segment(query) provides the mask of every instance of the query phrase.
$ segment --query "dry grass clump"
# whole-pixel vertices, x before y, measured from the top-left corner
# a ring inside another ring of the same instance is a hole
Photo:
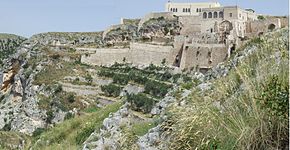
[[[289,94],[289,79],[288,44],[288,29],[284,29],[263,38],[255,47],[257,50],[250,54],[227,76],[214,81],[213,90],[203,93],[197,90],[193,91],[193,96],[188,102],[187,106],[173,106],[170,111],[172,115],[171,119],[174,123],[170,127],[172,134],[172,141],[171,148],[176,150],[197,149],[286,149],[289,142],[288,132],[289,134],[288,120],[289,116],[288,112]]]

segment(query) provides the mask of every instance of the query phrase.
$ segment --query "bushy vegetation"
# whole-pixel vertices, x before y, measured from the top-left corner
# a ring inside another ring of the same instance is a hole
[[[114,74],[113,77],[113,83],[119,84],[122,85],[127,85],[129,81],[129,79],[128,75],[118,74]]]
[[[121,87],[114,84],[111,84],[107,85],[101,86],[101,90],[105,93],[106,96],[113,97],[118,97],[120,95],[122,87],[121,89]]]
[[[155,103],[155,100],[151,98],[150,99],[147,95],[143,94],[136,94],[138,95],[132,94],[128,94],[127,96],[127,100],[130,104],[131,105],[131,109],[138,111],[141,111],[145,113],[149,113],[153,107]]]
[[[270,35],[260,42],[256,51],[247,56],[236,68],[232,70],[228,76],[215,80],[212,90],[204,93],[193,89],[192,96],[187,102],[186,106],[171,108],[169,112],[171,115],[170,123],[164,123],[164,129],[170,130],[172,136],[171,149],[181,150],[186,149],[285,149],[289,143],[289,139],[288,135],[289,131],[289,116],[288,112],[289,94],[289,75],[288,30],[284,30]],[[267,40],[269,38],[275,40]]]
[[[158,81],[153,81],[149,80],[149,81],[145,83],[145,93],[150,94],[156,97],[161,98],[165,96],[168,92],[169,88],[171,88],[171,86],[164,83],[156,82]]]
[[[283,80],[279,79],[278,75],[272,75],[274,76],[270,76],[269,79],[267,79],[265,84],[263,84],[262,89],[262,90],[259,97],[258,96],[258,101],[263,109],[266,109],[270,114],[270,115],[282,117],[282,118],[287,119],[289,116],[289,84],[288,84],[284,82],[283,84]]]

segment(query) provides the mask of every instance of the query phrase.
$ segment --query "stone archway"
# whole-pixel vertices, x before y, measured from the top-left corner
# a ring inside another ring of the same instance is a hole
[[[273,31],[276,27],[276,25],[275,24],[271,24],[269,25],[268,26],[268,31]]]

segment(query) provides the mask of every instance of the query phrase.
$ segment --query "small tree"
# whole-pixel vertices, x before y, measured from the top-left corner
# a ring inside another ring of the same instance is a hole
[[[261,16],[258,16],[259,21],[260,20],[264,20],[265,18],[266,17],[259,15]]]
[[[91,85],[93,80],[92,76],[89,74],[88,73],[85,77],[85,81],[86,80],[88,85]]]
[[[69,93],[69,95],[67,97],[68,102],[73,103],[75,102],[75,95],[73,93]]]

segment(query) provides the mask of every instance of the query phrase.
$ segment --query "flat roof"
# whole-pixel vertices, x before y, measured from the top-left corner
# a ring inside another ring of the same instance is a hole
[[[183,5],[204,5],[211,4],[222,5],[220,3],[216,2],[167,2],[167,4]]]

